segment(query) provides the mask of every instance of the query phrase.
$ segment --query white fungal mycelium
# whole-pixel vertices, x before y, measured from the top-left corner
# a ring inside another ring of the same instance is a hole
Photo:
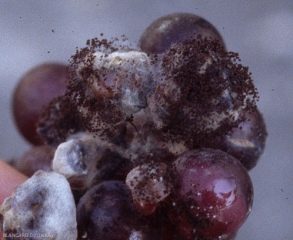
[[[46,172],[39,170],[29,179],[15,189],[11,197],[5,199],[4,203],[0,206],[0,219],[2,219],[1,229],[4,234],[5,239],[15,239],[14,237],[19,237],[19,239],[43,239],[41,238],[56,240],[73,240],[77,238],[76,209],[73,196],[69,185],[65,177],[57,173],[51,172]]]

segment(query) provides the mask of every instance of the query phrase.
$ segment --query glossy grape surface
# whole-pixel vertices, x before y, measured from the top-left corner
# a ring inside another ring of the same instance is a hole
[[[139,45],[142,51],[153,54],[163,53],[165,51],[170,48],[171,44],[180,41],[193,39],[198,37],[198,35],[202,35],[204,37],[215,39],[219,41],[224,48],[225,46],[224,41],[219,33],[215,27],[210,23],[204,19],[196,15],[187,13],[176,13],[167,15],[154,21],[143,33],[140,39],[140,43]]]
[[[248,173],[238,160],[231,156],[219,150],[209,149],[200,149],[186,153],[174,162],[175,176],[175,187],[169,214],[171,220],[178,230],[180,235],[185,239],[207,239],[221,236],[225,237],[236,232],[246,219],[251,210],[253,197],[253,187]]]

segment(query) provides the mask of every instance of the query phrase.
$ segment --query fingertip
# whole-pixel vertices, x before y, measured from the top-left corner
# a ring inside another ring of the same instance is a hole
[[[2,160],[0,158],[0,205],[3,203],[4,199],[12,195],[13,192],[15,187],[21,184],[28,179],[27,178],[27,177],[21,173],[16,170],[8,164]]]

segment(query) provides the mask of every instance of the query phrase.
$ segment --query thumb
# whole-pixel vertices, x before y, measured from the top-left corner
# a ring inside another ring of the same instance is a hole
[[[2,204],[5,198],[11,196],[15,187],[23,183],[27,178],[26,176],[20,173],[12,167],[2,160],[0,158],[0,205]]]

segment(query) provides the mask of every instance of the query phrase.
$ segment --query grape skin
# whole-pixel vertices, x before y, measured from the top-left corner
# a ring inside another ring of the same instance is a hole
[[[213,39],[218,40],[221,45],[225,48],[225,44],[221,36],[215,27],[210,23],[204,19],[196,15],[187,13],[173,13],[160,18],[155,21],[145,30],[141,36],[139,43],[141,50],[147,53],[152,54],[157,54],[165,52],[172,44],[181,41],[188,40],[199,37],[197,35],[203,35],[201,36]]]
[[[233,128],[228,134],[219,136],[215,138],[211,139],[205,139],[205,141],[201,143],[201,147],[219,149],[228,153],[238,159],[248,171],[254,168],[257,164],[260,157],[264,150],[265,146],[266,139],[268,134],[266,128],[263,116],[257,108],[255,111],[250,112],[246,111],[244,115],[246,119],[239,123],[238,127]]]
[[[26,140],[35,145],[43,144],[43,142],[37,133],[36,126],[43,107],[51,101],[55,97],[64,95],[66,90],[67,72],[67,66],[59,63],[45,63],[35,67],[25,74],[20,80],[14,91],[12,102],[13,114],[16,125],[19,131]]]
[[[253,196],[253,188],[251,180],[246,170],[238,160],[231,156],[219,150],[209,149],[198,149],[184,154],[174,162],[175,188],[172,197],[170,201],[169,216],[171,220],[176,227],[181,236],[185,239],[193,239],[196,237],[210,238],[234,234],[244,222],[251,211]]]
[[[77,207],[77,217],[79,238],[86,235],[88,239],[98,239],[98,238],[106,240],[124,240],[128,239],[132,231],[140,227],[140,222],[139,215],[131,199],[131,193],[122,181],[106,181],[91,188],[81,199]]]
[[[54,157],[55,149],[47,145],[41,145],[39,146],[35,146],[33,147],[29,150],[19,159],[14,162],[13,161],[13,166],[19,171],[26,175],[26,176],[31,177],[36,171],[41,170],[48,171],[52,171],[51,164],[53,157]]]

